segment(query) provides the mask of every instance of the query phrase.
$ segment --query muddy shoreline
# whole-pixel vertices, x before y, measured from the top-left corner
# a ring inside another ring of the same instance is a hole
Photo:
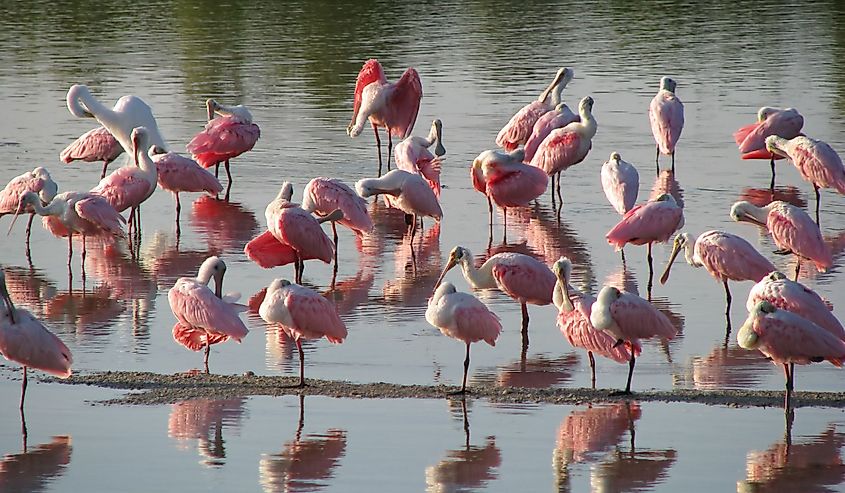
[[[402,385],[387,383],[357,383],[309,379],[305,388],[291,387],[299,381],[293,377],[242,375],[162,374],[143,372],[103,372],[74,376],[66,380],[50,379],[56,382],[71,385],[85,385],[129,391],[119,398],[97,402],[101,404],[126,404],[143,405],[164,404],[199,398],[224,398],[236,396],[267,395],[317,395],[340,398],[428,399],[459,398],[448,394],[458,389],[452,386]],[[581,404],[591,402],[609,402],[627,399],[656,402],[681,402],[744,407],[779,407],[783,405],[783,391],[741,390],[700,390],[686,389],[641,391],[629,396],[611,396],[612,389],[565,388],[545,389],[519,388],[506,388],[487,385],[471,385],[468,397],[488,400],[493,403],[528,404]],[[845,408],[845,392],[795,392],[793,402],[796,407],[828,407]]]

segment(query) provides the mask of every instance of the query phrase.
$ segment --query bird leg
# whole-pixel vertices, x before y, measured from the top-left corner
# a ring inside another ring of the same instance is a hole
[[[557,172],[555,175],[557,176],[556,185],[556,191],[561,209],[562,209],[563,203],[563,199],[561,193],[561,187],[560,183],[561,179],[560,172]]]
[[[299,416],[297,430],[295,434],[295,442],[299,442],[301,438],[301,434],[304,427],[304,401],[305,395],[300,393],[299,398]]]
[[[796,265],[794,277],[794,281],[798,281],[799,274],[800,272],[801,262],[801,258],[796,255]]]
[[[647,245],[647,258],[649,269],[649,273],[647,287],[647,296],[649,303],[651,300],[651,296],[653,285],[653,263],[652,248],[652,244],[650,241]]]
[[[23,373],[22,384],[21,397],[19,407],[21,413],[23,413],[24,407],[25,396],[27,387],[27,366],[23,366]]]
[[[300,378],[298,386],[300,388],[305,386],[304,373],[304,353],[302,348],[301,339],[297,337],[296,343],[299,354],[300,364]]]
[[[205,344],[204,359],[204,365],[205,373],[208,374],[210,373],[208,363],[210,352],[210,347],[211,345],[209,341],[210,335],[206,330]]]
[[[659,165],[659,160],[660,150],[659,146],[660,145],[656,146],[656,155],[655,159],[656,171],[656,175],[659,176],[659,170],[660,172]]]
[[[507,245],[507,209],[506,207],[502,207],[503,215],[503,243]]]
[[[391,169],[391,165],[392,143],[392,136],[389,127],[386,127],[387,134],[388,138],[387,153],[387,171],[389,172]]]
[[[553,208],[555,208],[555,202],[556,204],[555,195],[555,187],[554,189],[555,183],[555,174],[552,174],[551,177],[550,194],[552,202]]]
[[[378,177],[381,177],[382,173],[382,167],[383,165],[381,153],[381,142],[380,138],[376,124],[372,123],[372,127],[374,132],[377,146],[378,162],[379,166],[378,171]]]
[[[467,349],[464,364],[464,370],[462,382],[461,393],[466,393],[466,383],[469,365],[470,363],[470,344],[468,341],[466,345]]]
[[[527,348],[529,344],[528,330],[529,320],[529,316],[526,302],[521,302],[522,320],[522,343],[523,349]]]
[[[28,252],[30,247],[30,242],[31,228],[34,218],[35,214],[30,214],[30,215],[26,230],[26,248]]]
[[[111,163],[107,160],[105,160],[101,175],[101,180],[106,176],[108,165]]]
[[[593,354],[592,351],[588,351],[588,355],[591,369],[591,389],[595,389],[596,380],[595,367],[595,359]]]
[[[626,260],[625,255],[624,248],[623,246],[620,250],[621,252],[621,256],[623,267],[625,267]]]
[[[820,227],[819,217],[820,201],[820,191],[818,186],[814,184],[815,193],[816,199],[816,207],[815,211],[816,215],[816,222],[819,227]]]
[[[228,183],[231,184],[232,182],[232,176],[230,170],[230,163],[228,158],[225,162],[225,168],[227,175]]]
[[[775,160],[773,156],[770,162],[770,163],[772,174],[770,186],[770,189],[773,193],[775,186]]]
[[[72,234],[68,234],[68,267],[69,273],[71,270],[71,263],[73,251],[72,238]]]
[[[215,164],[215,178],[219,178],[219,167],[220,163],[219,162]]]
[[[297,251],[294,263],[295,267],[295,281],[298,285],[302,283],[302,278],[304,267],[304,262],[301,258],[299,253]]]
[[[727,279],[724,279],[723,284],[725,289],[726,297],[726,311],[725,313],[727,325],[726,328],[726,345],[731,329],[731,325],[730,310],[731,306],[732,298]]]
[[[87,254],[87,237],[83,233],[82,237],[83,241],[83,247],[81,257],[81,270],[83,286],[83,291],[85,286],[86,273],[85,268],[85,262]]]
[[[625,395],[631,395],[630,385],[631,387],[632,375],[634,370],[635,364],[635,359],[636,359],[634,351],[632,347],[631,353],[631,357],[629,363],[629,371],[625,391],[622,393]]]
[[[794,366],[790,367],[791,365],[788,363],[783,363],[784,371],[785,376],[786,380],[784,403],[784,410],[788,409],[794,385],[793,376]]]
[[[672,168],[671,168],[673,175],[675,172],[675,151],[673,150],[671,154],[671,164]]]

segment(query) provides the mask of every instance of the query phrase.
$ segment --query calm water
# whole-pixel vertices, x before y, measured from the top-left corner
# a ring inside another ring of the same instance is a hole
[[[576,283],[594,291],[609,282],[646,294],[645,250],[627,248],[627,271],[603,237],[617,220],[600,189],[599,167],[614,149],[640,169],[642,201],[653,192],[653,147],[646,111],[662,74],[676,78],[687,121],[677,152],[677,188],[683,196],[687,232],[721,229],[745,236],[780,267],[792,271],[792,259],[771,255],[775,245],[756,228],[731,222],[729,206],[744,197],[768,202],[768,164],[739,160],[730,132],[754,119],[759,105],[795,106],[806,116],[804,132],[845,150],[845,71],[839,61],[845,53],[845,10],[835,2],[770,3],[726,2],[702,10],[680,2],[584,2],[576,11],[567,2],[396,4],[391,2],[219,4],[215,2],[102,3],[34,1],[0,18],[0,99],[5,116],[0,123],[0,183],[36,166],[48,166],[62,190],[89,190],[98,180],[100,165],[59,163],[61,149],[95,124],[72,117],[64,106],[65,91],[74,83],[85,83],[107,105],[126,93],[141,96],[152,106],[168,144],[179,152],[204,123],[206,97],[249,106],[263,133],[254,151],[232,162],[235,179],[230,204],[185,194],[180,242],[175,240],[173,197],[161,191],[144,204],[142,256],[136,263],[123,248],[89,249],[84,289],[77,255],[69,284],[65,243],[33,227],[31,266],[24,253],[22,226],[0,240],[0,258],[13,298],[42,317],[73,350],[77,372],[111,369],[177,372],[200,367],[202,357],[173,343],[166,293],[177,277],[192,274],[207,255],[220,254],[229,265],[225,284],[248,299],[277,277],[292,277],[292,267],[265,271],[245,259],[242,246],[264,228],[263,210],[285,180],[293,182],[296,196],[312,176],[334,176],[349,183],[376,174],[375,148],[371,132],[352,140],[346,136],[354,79],[364,59],[378,56],[392,81],[410,64],[420,71],[425,93],[415,133],[425,133],[432,118],[442,118],[447,155],[443,170],[445,218],[438,227],[427,221],[413,264],[401,216],[374,205],[377,232],[357,243],[351,232],[340,231],[340,266],[334,298],[350,331],[349,339],[337,347],[322,341],[307,344],[307,376],[362,381],[459,384],[464,348],[424,322],[425,302],[451,248],[460,243],[481,258],[505,249],[530,253],[549,263],[564,254],[574,260]],[[384,478],[407,490],[425,488],[425,469],[444,461],[481,457],[477,479],[451,488],[467,490],[531,483],[536,490],[554,487],[551,460],[557,427],[571,409],[532,408],[518,412],[520,427],[511,427],[513,412],[474,402],[472,455],[463,450],[463,428],[443,410],[445,403],[353,402],[314,399],[301,440],[328,440],[336,458],[313,460],[337,472],[314,480],[338,490],[360,489],[382,470],[372,464],[410,454],[418,476]],[[94,490],[82,457],[102,462],[112,448],[164,459],[174,455],[202,471],[203,481],[282,489],[278,479],[256,479],[256,469],[272,471],[296,433],[296,402],[282,399],[248,399],[207,405],[222,416],[224,434],[231,444],[224,467],[195,466],[219,459],[195,456],[190,440],[123,435],[122,423],[136,421],[164,431],[172,407],[128,408],[87,407],[78,389],[33,386],[29,409],[48,403],[63,409],[61,416],[46,411],[40,424],[30,417],[30,448],[46,443],[44,455],[63,465],[62,480]],[[565,205],[559,221],[545,195],[534,210],[511,211],[506,245],[499,215],[491,242],[486,232],[486,200],[469,185],[468,166],[480,151],[493,147],[496,133],[517,109],[534,98],[561,65],[573,66],[577,75],[563,96],[570,105],[591,94],[599,129],[587,160],[567,172],[563,181]],[[738,349],[732,335],[725,349],[724,292],[704,271],[678,265],[668,286],[654,286],[654,299],[683,332],[672,344],[647,343],[637,366],[633,389],[685,387],[781,389],[782,372],[756,354]],[[636,433],[662,481],[610,485],[609,490],[694,487],[695,462],[710,460],[728,489],[745,476],[745,460],[751,449],[765,453],[784,433],[779,412],[648,404],[639,423],[675,423],[679,430]],[[519,306],[502,294],[477,293],[502,318],[505,329],[496,347],[474,346],[470,381],[534,387],[590,385],[586,356],[570,348],[555,327],[553,307],[531,307],[531,343],[524,360],[520,357]],[[214,373],[296,374],[298,366],[292,345],[250,313],[251,334],[243,343],[215,346],[209,365]],[[840,195],[823,192],[822,228],[837,255],[832,271],[803,279],[843,310],[842,252],[845,247],[845,206]],[[0,453],[18,453],[15,372],[2,371],[4,422]],[[803,390],[844,390],[839,370],[825,364],[799,368],[796,385]],[[841,416],[838,410],[799,410],[800,443],[818,441]],[[813,207],[812,189],[790,164],[778,164],[779,196]],[[709,457],[707,448],[723,447],[738,429],[720,429],[726,439],[703,446],[694,434],[715,433],[726,421],[746,434],[731,456]],[[625,468],[604,455],[575,467],[582,491],[598,471]],[[627,367],[599,360],[598,386],[623,387]],[[394,420],[390,443],[373,442],[359,449],[375,416],[380,424]],[[309,262],[304,283],[327,292],[332,268]],[[750,283],[734,284],[733,326],[739,328]],[[143,473],[135,460],[115,463],[124,478]],[[420,419],[419,429],[400,426],[402,411]],[[670,247],[657,246],[654,254],[661,270]],[[168,481],[181,481],[179,468],[161,468]],[[78,489],[45,480],[31,488]],[[74,452],[61,440],[50,445],[53,435],[72,435]],[[276,437],[254,431],[267,424],[280,429]],[[468,290],[457,270],[447,278]],[[532,448],[530,462],[517,454]],[[417,448],[420,435],[433,442]]]

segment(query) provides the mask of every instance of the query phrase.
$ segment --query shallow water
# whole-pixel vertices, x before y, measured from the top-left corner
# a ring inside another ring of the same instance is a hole
[[[348,231],[340,230],[340,266],[334,298],[349,329],[349,338],[339,347],[323,341],[306,343],[306,376],[362,382],[460,383],[463,347],[424,322],[425,302],[451,248],[461,243],[481,258],[502,250],[526,251],[549,263],[566,254],[574,261],[576,283],[597,292],[608,281],[646,295],[647,268],[643,248],[627,247],[627,271],[603,237],[618,219],[600,191],[599,168],[613,149],[640,168],[640,201],[653,191],[653,147],[646,111],[662,74],[676,78],[687,121],[677,152],[677,185],[685,205],[686,230],[695,233],[716,228],[742,235],[786,271],[793,271],[792,259],[773,255],[774,245],[756,227],[731,222],[728,207],[740,198],[768,201],[769,168],[765,162],[740,161],[731,137],[732,130],[752,121],[760,105],[795,106],[805,115],[805,133],[845,150],[842,118],[845,73],[837,61],[843,55],[845,10],[835,2],[778,3],[726,2],[701,11],[681,2],[583,2],[576,12],[564,2],[543,2],[530,5],[448,2],[430,6],[371,1],[337,6],[331,2],[225,4],[170,1],[145,4],[71,2],[62,4],[34,1],[0,19],[0,97],[6,117],[0,123],[0,183],[36,166],[48,166],[62,190],[89,190],[98,180],[100,164],[59,164],[57,153],[94,123],[73,118],[64,107],[65,92],[74,83],[87,83],[100,100],[109,104],[125,93],[139,95],[151,105],[171,149],[180,151],[205,122],[204,98],[248,105],[263,133],[254,151],[232,161],[235,180],[229,204],[187,194],[183,197],[182,236],[176,244],[173,198],[161,191],[144,204],[141,259],[134,263],[126,249],[89,248],[84,287],[77,254],[69,283],[65,243],[34,226],[30,264],[25,254],[21,224],[1,240],[0,258],[13,298],[39,315],[73,350],[77,372],[117,369],[179,372],[201,367],[203,357],[173,343],[166,293],[178,277],[193,274],[206,255],[218,254],[228,262],[226,285],[248,299],[277,277],[293,277],[292,267],[265,271],[245,259],[242,246],[264,228],[263,209],[286,179],[294,184],[296,198],[309,179],[320,174],[351,182],[376,174],[374,139],[367,131],[353,141],[346,136],[354,79],[363,59],[378,56],[392,81],[410,64],[420,70],[425,94],[415,132],[422,135],[433,117],[444,121],[443,220],[438,227],[429,222],[415,246],[416,268],[405,235],[402,217],[373,204],[377,232],[359,242]],[[533,210],[509,212],[506,246],[499,213],[491,243],[486,232],[486,200],[469,185],[468,166],[478,153],[494,146],[495,133],[519,107],[533,99],[560,65],[572,66],[577,74],[563,96],[573,107],[582,96],[593,95],[599,129],[587,159],[564,174],[564,207],[559,221],[546,195]],[[652,297],[683,333],[668,345],[648,341],[636,366],[633,388],[783,388],[782,372],[756,354],[737,348],[732,334],[725,349],[724,291],[703,271],[676,264],[668,286],[655,285]],[[522,359],[519,306],[501,293],[477,293],[502,319],[505,329],[496,346],[474,345],[469,381],[524,386],[590,386],[586,355],[571,349],[555,327],[555,309],[531,306],[530,347]],[[209,365],[214,373],[297,374],[294,346],[252,313],[246,317],[253,332],[241,343],[215,346]],[[845,204],[834,192],[824,191],[821,226],[837,254],[834,268],[824,275],[803,270],[804,281],[833,302],[838,315],[845,304],[841,276],[845,243]],[[50,417],[49,424],[74,424],[102,411],[101,421],[115,427],[137,415],[146,420],[163,408],[109,409],[80,407],[74,391],[34,387],[31,403],[76,400],[64,418]],[[827,363],[798,368],[797,387],[806,390],[843,391],[840,372]],[[791,165],[778,162],[778,195],[813,208],[813,192]],[[615,389],[624,386],[627,366],[599,360],[597,385]],[[304,283],[322,291],[329,290],[331,267],[308,262]],[[748,283],[733,283],[732,327],[739,328],[744,318]],[[374,451],[348,448],[345,467],[364,477],[363,465]],[[750,418],[763,450],[783,431],[780,423],[763,426]],[[458,440],[427,454],[425,468],[462,443]],[[729,418],[761,411],[692,407]],[[49,442],[50,433],[30,423],[32,444]],[[684,406],[656,405],[667,418],[686,416]],[[655,269],[661,270],[670,247],[655,247]],[[2,378],[3,395],[16,396],[18,382]],[[654,450],[678,449],[690,444],[661,441]],[[261,453],[278,453],[290,432],[265,449]],[[798,421],[811,412],[839,420],[836,411],[799,411]],[[499,475],[511,482],[526,476],[527,469]],[[457,271],[447,275],[461,290],[469,290]],[[445,440],[445,428],[431,425],[428,435]],[[497,441],[504,454],[515,455],[520,449]],[[112,437],[94,432],[94,439],[108,445]],[[673,465],[667,477],[687,480]],[[825,419],[807,434],[824,432]],[[161,449],[138,444],[139,453]],[[343,427],[364,426],[363,418]],[[495,485],[491,480],[465,489]],[[547,455],[540,466],[549,475]],[[743,450],[735,466],[742,472]]]

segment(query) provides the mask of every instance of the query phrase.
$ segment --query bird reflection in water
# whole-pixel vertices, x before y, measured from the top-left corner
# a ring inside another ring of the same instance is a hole
[[[774,201],[783,201],[801,208],[806,208],[807,202],[803,197],[799,188],[795,186],[785,186],[783,187],[777,187],[773,190],[768,188],[744,188],[740,195],[738,200],[743,201],[747,201],[758,207],[763,207]]]
[[[498,478],[498,469],[501,464],[501,453],[495,442],[495,437],[491,436],[486,437],[484,446],[470,446],[470,430],[465,398],[461,398],[460,402],[464,426],[465,442],[463,448],[447,451],[446,457],[437,464],[425,469],[426,491],[432,493],[469,491],[485,487],[488,483]]]
[[[0,265],[0,269],[4,270],[7,289],[11,296],[16,302],[29,308],[39,313],[43,313],[45,301],[56,296],[58,292],[55,282],[49,279],[41,269],[36,268]]]
[[[51,324],[63,328],[62,332],[75,332],[79,341],[93,341],[108,335],[117,318],[124,312],[125,308],[119,301],[112,296],[111,289],[105,284],[98,284],[88,291],[65,291],[57,294],[45,302],[43,315]]]
[[[172,405],[168,421],[168,436],[176,441],[180,448],[187,449],[187,445],[196,439],[198,451],[203,458],[200,463],[210,467],[217,467],[225,464],[226,453],[223,432],[223,428],[238,429],[246,413],[244,406],[246,400],[245,396],[231,399],[198,399],[183,401]]]
[[[760,369],[768,368],[772,363],[757,351],[749,351],[736,346],[732,347],[725,347],[719,343],[707,356],[693,356],[687,370],[691,373],[691,382],[687,381],[696,389],[705,390],[728,389],[745,389],[755,387],[759,384],[763,377]],[[682,383],[677,380],[687,380],[682,375],[675,379],[675,384]]]
[[[683,196],[684,190],[676,179],[673,171],[669,170],[662,170],[657,176],[654,183],[648,200],[652,202],[664,194],[670,194],[675,200],[677,205],[683,209],[684,205]]]
[[[191,223],[197,231],[208,243],[209,249],[222,254],[228,252],[242,252],[247,243],[258,234],[259,225],[252,211],[245,209],[240,203],[223,201],[207,195],[203,195],[193,202],[191,210]]]
[[[607,275],[605,279],[604,285],[615,287],[621,291],[628,292],[639,296],[638,285],[635,276],[632,271],[628,269],[624,262],[618,270]]]
[[[569,477],[569,465],[575,463],[588,463],[597,461],[611,448],[618,445],[625,433],[629,431],[632,441],[634,436],[634,424],[641,416],[640,405],[635,402],[628,401],[609,404],[592,405],[572,412],[562,421],[557,433],[557,443],[553,453],[552,463],[557,492],[570,492]]]
[[[667,362],[671,364],[673,362],[670,348],[674,347],[680,344],[683,337],[683,333],[685,325],[685,317],[674,309],[679,308],[679,305],[672,303],[667,297],[656,297],[649,300],[653,305],[669,319],[671,323],[677,330],[676,337],[670,341],[662,340],[656,341],[660,346],[666,357]],[[651,341],[643,341],[647,344]]]
[[[386,280],[383,289],[384,298],[388,306],[392,305],[425,308],[442,269],[442,258],[440,246],[440,223],[436,223],[422,233],[418,233],[416,238],[409,248],[406,239],[396,243],[396,251],[394,256],[395,278]],[[420,313],[403,313],[400,315],[417,317]]]
[[[142,263],[149,273],[157,282],[160,287],[168,289],[173,286],[178,278],[184,276],[189,272],[197,272],[200,266],[208,257],[221,254],[219,250],[211,249],[201,251],[180,249],[179,241],[171,242],[171,237],[160,231],[156,231],[152,239],[146,243],[142,257]]]
[[[304,395],[299,395],[300,412],[297,430],[293,440],[285,443],[281,452],[277,454],[262,454],[259,464],[260,484],[266,493],[287,492],[309,492],[318,491],[328,486],[328,482],[334,475],[334,471],[345,454],[347,441],[345,429],[328,429],[324,434],[310,434],[303,437],[302,433],[304,426]]]
[[[549,388],[555,386],[568,384],[572,380],[574,368],[578,366],[579,360],[577,354],[571,353],[552,359],[542,356],[538,356],[528,359],[522,358],[497,368],[479,370],[473,381],[480,383],[489,384],[494,383],[497,387]]]
[[[825,492],[834,491],[845,479],[845,469],[841,457],[841,450],[845,442],[845,434],[839,433],[835,424],[830,424],[822,434],[810,437],[800,443],[793,443],[788,429],[785,440],[774,444],[764,451],[752,451],[747,454],[746,479],[737,482],[737,493],[786,492]]]
[[[24,492],[33,493],[50,490],[53,481],[64,473],[71,459],[72,447],[72,441],[70,436],[56,436],[48,443],[38,445],[28,450],[24,442],[24,452],[17,454],[8,454],[0,460],[0,492]]]

